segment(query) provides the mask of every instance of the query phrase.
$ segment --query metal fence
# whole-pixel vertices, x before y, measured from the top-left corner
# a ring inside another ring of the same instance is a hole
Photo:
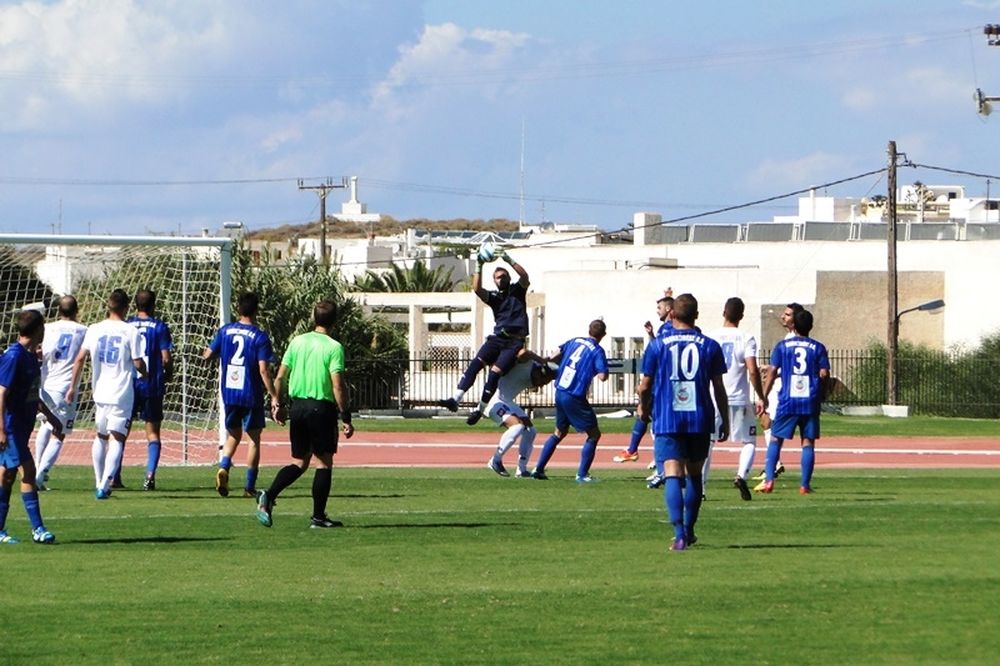
[[[908,405],[913,413],[933,415],[1000,419],[1000,357],[921,350],[913,355],[900,354],[899,361],[900,404]],[[355,408],[365,410],[402,410],[435,406],[438,400],[451,396],[470,358],[441,358],[438,354],[372,363],[349,362],[347,372]],[[830,350],[831,371],[836,383],[828,403],[832,405],[881,405],[886,403],[886,358],[884,350]],[[635,407],[635,392],[639,378],[635,371],[637,359],[608,359],[611,364],[624,370],[610,375],[608,382],[593,382],[590,403],[603,411]],[[554,406],[554,384],[525,392],[519,398],[525,408],[550,408]],[[478,401],[486,373],[481,373],[475,385],[466,393],[464,406],[471,407]],[[758,362],[766,365],[769,354],[764,350]]]

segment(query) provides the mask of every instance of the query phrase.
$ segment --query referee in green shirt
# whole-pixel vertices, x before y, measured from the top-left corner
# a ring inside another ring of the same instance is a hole
[[[280,398],[287,391],[291,404],[287,415],[290,419],[289,434],[293,462],[280,469],[270,487],[258,493],[257,519],[266,527],[272,526],[272,510],[279,494],[298,479],[308,468],[313,455],[319,461],[312,485],[313,511],[310,528],[330,528],[343,526],[342,522],[330,519],[326,514],[326,506],[331,487],[333,455],[337,452],[339,432],[336,426],[338,418],[342,421],[345,438],[350,438],[354,432],[347,404],[347,391],[343,376],[345,367],[343,345],[330,336],[337,312],[336,304],[324,299],[313,308],[314,331],[294,337],[285,353],[275,381],[276,397],[272,398],[272,417],[283,424],[286,414]]]

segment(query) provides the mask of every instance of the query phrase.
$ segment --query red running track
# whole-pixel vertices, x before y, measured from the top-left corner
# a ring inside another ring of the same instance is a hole
[[[817,468],[1000,468],[1000,438],[914,437],[910,438],[860,437],[824,437],[817,442]],[[364,421],[358,424],[360,430],[349,440],[343,439],[334,463],[340,466],[469,467],[485,466],[497,443],[500,431],[472,430],[467,433],[404,433],[364,432]],[[628,444],[629,434],[608,434],[602,438],[595,461],[595,468],[639,468],[652,459],[651,441],[647,436],[640,450],[640,462],[623,465],[612,464],[611,458]],[[262,465],[278,465],[290,460],[285,431],[265,432],[262,453]],[[564,468],[576,466],[584,435],[571,434],[562,442],[549,467]],[[66,443],[59,464],[91,464],[90,444],[78,441]],[[712,464],[715,469],[737,466],[739,448],[729,441],[715,445]],[[145,442],[141,431],[132,434],[126,447],[126,465],[145,464]],[[188,463],[214,464],[218,452],[211,447],[203,446],[190,452]],[[782,461],[789,467],[798,467],[800,457],[799,445],[788,442],[783,448]],[[181,463],[179,447],[166,438],[162,460],[163,465]],[[536,456],[549,433],[539,433],[535,443]],[[762,466],[765,447],[758,445],[756,466]],[[505,456],[511,465],[516,461],[516,448]],[[236,457],[237,464],[242,464],[244,451],[242,446]]]

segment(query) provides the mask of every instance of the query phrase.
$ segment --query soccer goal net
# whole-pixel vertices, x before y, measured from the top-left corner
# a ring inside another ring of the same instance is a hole
[[[164,418],[161,428],[162,464],[204,464],[216,461],[220,442],[218,382],[218,364],[202,360],[201,353],[221,323],[228,320],[230,308],[231,239],[220,238],[54,236],[0,235],[0,289],[8,343],[17,339],[13,315],[27,306],[42,310],[47,322],[56,320],[59,296],[73,294],[79,303],[78,321],[88,326],[107,317],[106,302],[110,293],[119,287],[132,297],[139,288],[156,292],[156,316],[170,327],[173,343],[173,377],[166,387]],[[59,462],[89,464],[94,433],[93,424],[94,407],[90,393],[90,363],[86,364],[80,388],[80,402],[73,432],[67,436]],[[144,463],[146,453],[144,423],[136,420],[126,446],[125,465]],[[129,315],[135,314],[133,303]]]

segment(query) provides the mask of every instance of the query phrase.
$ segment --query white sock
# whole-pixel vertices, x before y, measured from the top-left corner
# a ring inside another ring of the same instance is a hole
[[[109,489],[123,452],[124,443],[113,437],[110,437],[108,443],[108,450],[105,458],[103,487],[106,491]]]
[[[95,482],[97,490],[103,488],[104,475],[103,472],[108,445],[108,441],[99,437],[95,437],[92,447],[92,458],[95,475]]]
[[[517,437],[523,432],[524,428],[523,424],[518,423],[506,429],[502,435],[499,442],[497,454],[497,458],[500,459],[513,445]]]
[[[35,455],[36,469],[41,470],[41,462],[43,459],[43,455],[50,441],[53,430],[50,424],[47,421],[42,423],[39,427],[35,442]]]
[[[756,443],[745,443],[740,452],[737,476],[744,479],[747,477],[753,465],[756,448]]]
[[[524,430],[522,434],[519,446],[519,453],[518,468],[525,474],[528,470],[528,462],[532,453],[534,440],[537,434],[537,429],[532,426]]]
[[[54,465],[61,451],[64,442],[57,437],[53,437],[45,447],[40,461],[36,464],[39,477],[48,472]]]
[[[456,402],[460,402],[464,396],[466,392],[460,389],[458,389],[453,393],[453,398]]]

